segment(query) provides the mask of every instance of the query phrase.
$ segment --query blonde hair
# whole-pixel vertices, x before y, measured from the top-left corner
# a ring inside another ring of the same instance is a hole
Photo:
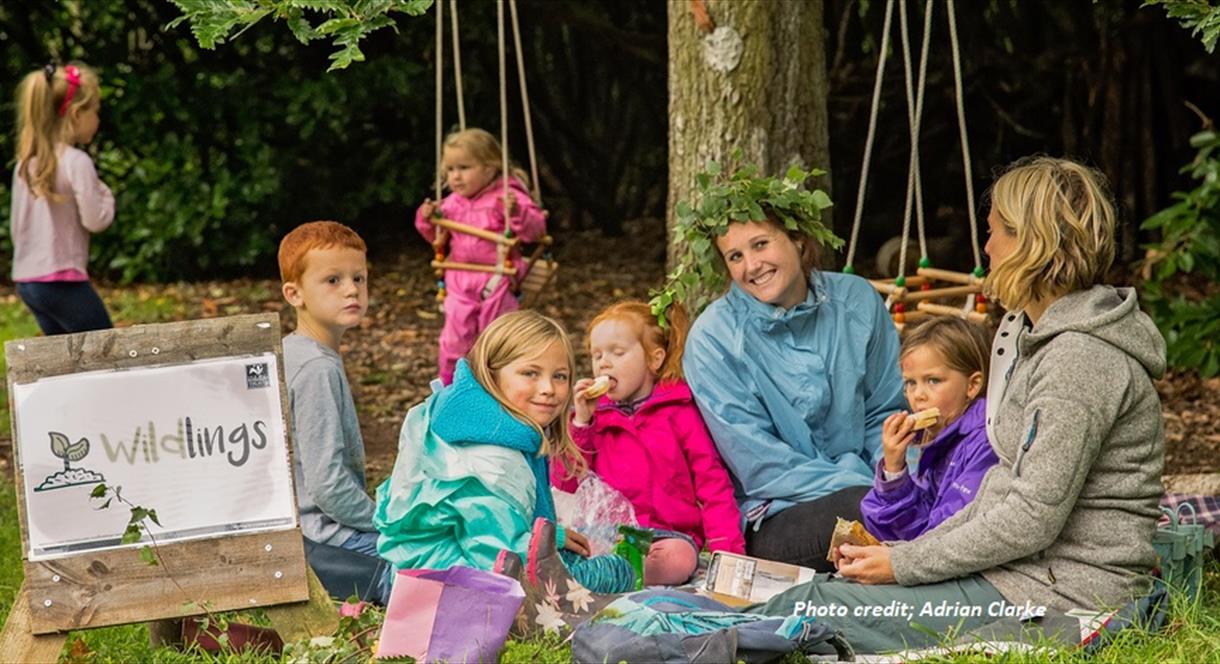
[[[71,86],[65,75],[66,67],[45,68],[28,73],[18,87],[16,103],[17,113],[17,144],[18,174],[25,182],[35,197],[47,196],[53,200],[61,198],[54,190],[58,158],[56,151],[58,144],[68,142],[75,127],[73,119],[82,109],[86,110],[100,104],[100,89],[98,76],[90,67],[81,63],[70,63],[79,73],[79,86],[75,86],[71,99],[61,116],[60,110]]]
[[[588,326],[590,334],[599,323],[611,320],[618,320],[626,322],[632,326],[647,355],[651,353],[657,348],[665,349],[666,355],[657,375],[661,381],[675,381],[683,379],[682,360],[684,346],[689,327],[689,318],[683,306],[675,302],[666,310],[667,328],[662,328],[648,304],[637,300],[626,300],[611,305],[595,316]]]
[[[1015,161],[994,183],[990,192],[991,208],[1004,232],[1015,238],[1015,250],[992,268],[985,282],[985,290],[1010,310],[1019,310],[1033,302],[1087,288],[1102,281],[1114,258],[1116,212],[1103,175],[1096,170],[1067,159],[1038,156]]]
[[[900,360],[920,347],[929,347],[939,354],[948,368],[960,372],[968,377],[978,371],[982,377],[980,388],[974,399],[986,394],[991,342],[985,330],[979,325],[952,316],[936,316],[906,331],[901,345]]]
[[[491,167],[500,172],[503,160],[503,152],[500,144],[488,131],[478,128],[470,128],[451,133],[444,139],[443,145],[444,149],[457,148],[465,150],[475,162],[481,165]],[[530,185],[528,176],[522,168],[510,163],[510,174],[519,180],[528,189]],[[442,182],[445,180],[445,169],[443,155],[441,162],[438,166],[438,174]]]
[[[479,336],[467,356],[472,373],[481,386],[499,402],[502,407],[522,422],[534,428],[542,438],[540,454],[546,457],[559,456],[568,470],[576,475],[583,474],[588,466],[570,435],[567,414],[573,399],[571,389],[559,409],[560,416],[545,430],[510,403],[499,387],[498,374],[505,366],[519,359],[532,357],[542,352],[553,343],[560,342],[565,352],[570,373],[575,368],[575,354],[569,337],[560,323],[553,319],[529,310],[507,313],[494,320]]]

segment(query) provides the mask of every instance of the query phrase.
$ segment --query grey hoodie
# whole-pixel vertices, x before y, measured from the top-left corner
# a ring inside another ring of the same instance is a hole
[[[903,585],[931,583],[978,572],[1012,603],[1067,609],[1078,607],[1097,610],[1116,607],[1146,592],[1155,558],[1151,541],[1158,515],[1164,448],[1161,406],[1152,381],[1165,370],[1165,342],[1148,316],[1139,310],[1133,289],[1096,286],[1064,296],[1053,303],[1031,330],[1023,314],[1008,314],[999,328],[992,351],[993,377],[989,389],[988,429],[991,445],[1001,461],[986,474],[974,501],[956,515],[914,541],[893,545],[892,564],[896,580]]]

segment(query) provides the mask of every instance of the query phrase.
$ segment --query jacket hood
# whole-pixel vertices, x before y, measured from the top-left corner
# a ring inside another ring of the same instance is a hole
[[[1127,287],[1120,288],[1104,285],[1097,285],[1087,289],[1067,294],[1051,304],[1032,330],[1021,336],[1021,355],[1027,355],[1057,335],[1070,332],[1086,334],[1101,340],[1121,350],[1141,364],[1154,379],[1162,376],[1166,368],[1166,352],[1164,339],[1151,319],[1139,309],[1135,289]]]
[[[762,319],[765,327],[770,328],[782,322],[786,322],[806,316],[817,310],[820,304],[828,299],[826,285],[817,270],[812,270],[808,278],[809,287],[803,301],[788,309],[760,301],[740,288],[736,282],[730,282],[730,288],[724,299],[731,309],[740,316]]]

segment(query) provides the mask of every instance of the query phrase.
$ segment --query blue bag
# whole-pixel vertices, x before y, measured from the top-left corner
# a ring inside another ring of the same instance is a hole
[[[777,661],[789,653],[837,655],[841,659],[850,659],[852,650],[835,629],[811,618],[794,616],[785,618],[739,613],[728,606],[706,597],[676,590],[652,589],[630,594],[617,599],[588,621],[576,627],[572,639],[573,662],[655,662],[669,664],[718,664],[743,661],[748,664]]]

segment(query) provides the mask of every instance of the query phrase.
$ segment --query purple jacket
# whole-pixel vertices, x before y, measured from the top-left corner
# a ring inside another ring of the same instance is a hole
[[[971,404],[963,415],[944,429],[930,445],[923,449],[915,478],[908,473],[893,481],[885,481],[883,473],[884,461],[878,462],[873,488],[860,503],[866,529],[882,541],[911,540],[932,529],[968,504],[973,499],[985,473],[999,461],[987,438],[985,423],[986,407],[985,399],[980,398]]]

